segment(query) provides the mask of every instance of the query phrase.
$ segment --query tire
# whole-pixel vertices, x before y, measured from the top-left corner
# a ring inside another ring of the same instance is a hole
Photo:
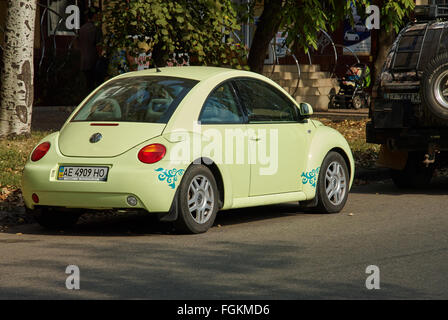
[[[319,175],[316,192],[317,201],[317,205],[314,211],[324,213],[339,213],[344,207],[348,197],[350,179],[346,161],[338,152],[329,152],[325,158],[319,171]],[[339,192],[337,191],[332,195],[333,191],[338,189],[338,185],[340,188]],[[332,184],[335,187],[331,188]],[[330,188],[329,192],[326,191]]]
[[[407,162],[405,168],[402,170],[391,170],[391,176],[393,181],[396,186],[401,189],[412,188],[422,188],[427,187],[430,183],[434,173],[434,166],[427,167],[423,164],[424,154],[420,152],[413,152],[409,153]]]
[[[424,70],[421,82],[421,91],[423,110],[426,125],[432,123],[437,124],[442,120],[448,120],[448,85],[446,85],[448,81],[448,51],[435,57],[429,62]],[[445,90],[445,96],[443,93]]]
[[[218,209],[219,193],[215,179],[211,171],[206,167],[202,165],[192,165],[185,173],[179,186],[178,199],[178,218],[175,222],[175,229],[181,232],[193,234],[204,233],[213,225]]]
[[[364,98],[361,95],[357,94],[353,97],[352,104],[353,108],[356,110],[358,110],[364,106],[365,104]]]
[[[81,214],[77,212],[69,211],[65,211],[60,209],[49,207],[43,207],[32,210],[27,209],[28,212],[31,213],[40,226],[50,230],[70,228],[76,224]]]

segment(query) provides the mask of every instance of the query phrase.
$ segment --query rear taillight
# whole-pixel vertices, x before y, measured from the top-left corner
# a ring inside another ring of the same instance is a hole
[[[36,147],[31,156],[31,160],[33,161],[37,161],[44,157],[50,148],[51,144],[49,142],[45,142],[43,143],[42,143]]]
[[[39,198],[37,194],[34,193],[33,192],[32,197],[33,202],[37,204],[38,202],[39,204]]]
[[[138,158],[141,162],[150,164],[155,163],[159,161],[164,157],[166,153],[166,147],[160,144],[152,144],[144,147],[140,150],[138,154]]]

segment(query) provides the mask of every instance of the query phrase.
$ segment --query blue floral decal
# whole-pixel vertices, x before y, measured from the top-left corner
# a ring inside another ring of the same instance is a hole
[[[174,189],[175,187],[175,182],[177,181],[178,177],[182,176],[185,170],[181,169],[180,170],[176,170],[175,168],[170,170],[161,168],[159,168],[154,170],[161,173],[157,176],[160,181],[166,181],[171,188]]]
[[[320,167],[316,168],[309,172],[305,172],[301,174],[302,179],[302,183],[305,184],[310,183],[311,186],[316,187],[317,180]]]

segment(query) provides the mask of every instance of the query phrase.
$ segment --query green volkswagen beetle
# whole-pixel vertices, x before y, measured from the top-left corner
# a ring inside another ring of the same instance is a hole
[[[341,211],[345,205],[354,177],[354,160],[348,144],[341,134],[317,121],[309,119],[313,112],[308,103],[297,104],[282,88],[268,78],[251,72],[209,67],[173,67],[127,73],[107,81],[88,96],[74,111],[60,130],[44,138],[33,150],[24,169],[22,180],[23,197],[28,210],[42,226],[51,228],[72,226],[84,211],[112,209],[129,210],[142,210],[157,214],[160,220],[173,222],[179,231],[193,233],[206,232],[212,225],[219,210],[265,205],[294,201],[305,207],[314,207],[318,212],[333,213]]]

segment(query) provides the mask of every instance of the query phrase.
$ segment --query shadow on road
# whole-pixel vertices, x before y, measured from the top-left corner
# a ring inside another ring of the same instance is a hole
[[[99,214],[87,214],[83,215],[77,225],[72,228],[63,230],[51,231],[45,229],[36,224],[31,224],[17,225],[6,230],[5,233],[14,234],[18,233],[43,235],[52,236],[106,236],[129,237],[164,235],[176,234],[172,223],[162,222],[158,221],[155,215],[139,212],[141,213]],[[264,223],[270,223],[291,216],[298,216],[302,219],[312,219],[318,216],[326,216],[328,215],[302,211],[296,203],[284,203],[284,204],[229,210],[219,212],[213,228],[218,228],[249,223],[254,223],[260,221]],[[357,194],[390,195],[394,196],[407,195],[432,195],[436,196],[448,194],[448,177],[436,178],[426,189],[413,189],[405,190],[399,189],[389,180],[382,181],[360,186],[354,186],[351,191],[352,195]]]
[[[417,188],[401,189],[395,186],[391,179],[360,186],[353,186],[351,193],[364,194],[372,194],[395,195],[448,195],[448,177],[436,177],[427,187],[421,188]]]
[[[354,262],[334,268],[330,265],[313,265],[290,252],[305,254],[307,248],[286,242],[260,241],[256,243],[248,243],[236,240],[228,241],[196,242],[192,245],[140,242],[112,242],[91,244],[66,242],[51,243],[51,250],[57,250],[58,254],[54,259],[44,258],[31,258],[22,264],[21,270],[32,274],[31,270],[39,270],[45,273],[45,277],[41,274],[39,285],[31,286],[17,284],[3,286],[0,292],[0,298],[69,299],[101,298],[116,299],[291,299],[404,299],[427,298],[425,292],[384,281],[381,290],[374,292],[365,289],[365,276],[361,273],[353,277],[350,281],[344,280],[348,270],[364,270],[365,262]],[[66,261],[73,261],[74,255],[82,262],[81,290],[77,292],[64,290]],[[0,265],[5,268],[17,268],[14,263],[2,262]],[[335,271],[342,279],[333,277]]]
[[[37,224],[27,224],[10,227],[5,233],[14,234],[18,233],[27,234],[35,234],[53,236],[118,236],[116,237],[159,235],[166,234],[176,234],[172,223],[158,221],[155,215],[142,212],[128,213],[102,214],[88,213],[83,215],[77,225],[71,228],[67,229],[52,231],[44,229]],[[283,203],[285,204],[239,209],[235,209],[218,212],[213,228],[262,221],[268,222],[270,220],[299,215],[303,218],[319,215],[314,213],[301,211],[297,203]]]

